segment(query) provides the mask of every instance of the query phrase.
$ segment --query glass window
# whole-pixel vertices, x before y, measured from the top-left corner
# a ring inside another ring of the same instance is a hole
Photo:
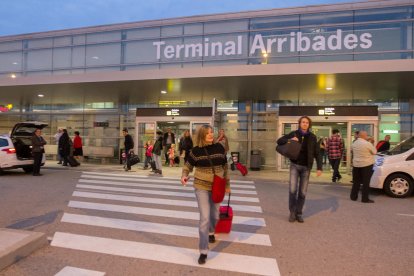
[[[70,48],[55,48],[53,51],[53,68],[66,68],[71,66],[71,55],[72,49]]]
[[[73,37],[73,44],[76,45],[82,45],[86,43],[86,35],[76,35],[74,36]]]
[[[0,53],[0,71],[3,72],[11,72],[20,71],[22,67],[22,52],[10,52],[6,53]]]
[[[4,147],[9,146],[8,140],[6,139],[0,138],[0,147]]]
[[[38,48],[53,47],[53,40],[52,38],[49,38],[45,39],[38,39],[28,40],[28,48]]]
[[[412,45],[408,38],[411,36],[412,30],[412,23],[402,22],[400,23],[379,24],[375,24],[363,25],[355,26],[355,34],[362,40],[363,38],[366,42],[362,42],[360,47],[358,47],[358,51],[378,51],[401,50],[412,49]]]
[[[331,12],[327,13],[309,14],[305,14],[300,16],[300,26],[311,25],[334,24],[348,23],[352,23],[353,19],[353,12],[351,11],[347,11],[345,12]]]
[[[247,58],[248,54],[248,39],[246,33],[235,34],[213,35],[204,38],[204,60],[231,59]],[[207,54],[205,53],[207,49]]]
[[[129,40],[133,39],[150,38],[155,38],[160,37],[160,28],[158,27],[154,28],[145,28],[130,30],[127,31],[127,39]]]
[[[270,58],[276,56],[289,56],[298,54],[296,42],[292,44],[292,40],[291,33],[295,33],[295,38],[299,30],[297,29],[292,29],[290,30],[278,30],[255,32],[251,32],[249,39],[249,56],[259,57],[263,59],[260,63],[266,63],[266,57],[263,53],[267,53],[269,59]]]
[[[120,64],[121,54],[121,43],[112,43],[114,44],[96,45],[88,45],[86,48],[86,66],[96,66],[103,65]]]
[[[165,44],[160,47],[160,61],[170,61],[172,62],[182,60],[185,54],[185,50],[184,47],[177,47],[179,46],[183,46],[183,39],[181,38],[175,38],[171,39],[165,39]],[[196,51],[198,50],[194,50],[194,54],[197,56],[201,53]],[[156,49],[158,47],[152,46]],[[200,49],[200,47],[197,48]]]
[[[22,41],[15,41],[11,42],[1,42],[0,45],[0,51],[4,51],[21,50],[22,48]]]
[[[356,22],[380,21],[387,20],[399,20],[408,19],[412,18],[412,6],[408,6],[404,7],[386,8],[379,9],[355,10],[354,21]]]
[[[93,43],[97,43],[115,41],[120,41],[121,39],[121,32],[119,31],[115,31],[117,32],[109,32],[97,33],[87,34],[87,42],[88,44]]]
[[[70,46],[72,43],[72,38],[69,36],[66,36],[62,37],[55,37],[54,40],[54,44],[55,48],[57,46]]]
[[[27,56],[27,70],[51,69],[52,67],[52,49],[49,49],[45,50],[36,50],[28,51]]]
[[[140,41],[126,42],[125,53],[124,52],[125,58],[125,63],[130,64],[136,63],[153,62],[157,62],[157,47],[152,44],[155,42],[159,42],[159,40],[143,40],[145,41]],[[160,51],[160,58],[161,56],[161,49]]]
[[[79,46],[77,47],[73,47],[72,54],[72,67],[84,67],[85,65],[85,56],[86,50],[85,46]]]
[[[250,29],[254,30],[259,29],[266,29],[279,28],[290,27],[299,26],[299,15],[294,15],[290,16],[283,16],[277,17],[263,18],[251,19],[250,25]]]
[[[201,23],[198,23],[194,24],[188,24],[184,25],[184,34],[187,35],[193,35],[202,34],[203,32],[203,24]]]
[[[181,26],[165,26],[161,27],[161,37],[175,36],[179,36],[183,35],[183,26],[179,25]]]
[[[233,20],[214,22],[209,22],[204,24],[204,33],[221,33],[226,32],[243,31],[247,31],[248,29],[248,21],[249,20],[246,19],[242,20]]]

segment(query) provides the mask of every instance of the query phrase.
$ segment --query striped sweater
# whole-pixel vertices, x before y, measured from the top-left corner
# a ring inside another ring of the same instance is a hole
[[[205,147],[194,147],[191,151],[185,164],[182,170],[182,176],[188,176],[190,172],[192,172],[195,167],[194,178],[194,187],[198,189],[207,190],[211,191],[214,175],[213,170],[209,161],[208,156],[205,151],[206,149],[214,166],[215,174],[221,177],[226,178],[227,182],[226,188],[230,188],[230,184],[228,176],[228,170],[227,161],[224,148],[220,143],[216,143]]]

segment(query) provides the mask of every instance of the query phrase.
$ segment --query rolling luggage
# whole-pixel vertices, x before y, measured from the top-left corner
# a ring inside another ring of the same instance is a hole
[[[243,176],[247,175],[248,172],[246,166],[242,165],[241,163],[237,163],[236,166],[236,168],[240,171]]]
[[[67,156],[67,159],[70,166],[73,167],[79,166],[81,164],[72,156]]]
[[[219,221],[217,222],[215,232],[218,233],[228,233],[231,231],[233,215],[233,210],[231,206],[230,205],[230,198],[231,194],[229,194],[229,197],[227,206],[220,206],[220,210]]]

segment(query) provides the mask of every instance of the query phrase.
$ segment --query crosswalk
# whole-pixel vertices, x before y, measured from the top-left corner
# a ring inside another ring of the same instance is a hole
[[[168,237],[184,237],[188,239],[198,240],[198,226],[199,214],[191,179],[186,187],[182,187],[178,179],[165,177],[161,178],[155,178],[139,175],[92,172],[83,172],[68,204],[68,211],[63,214],[61,221],[64,225],[76,225],[84,227],[96,227],[100,229],[110,229],[118,231],[129,231],[137,234],[134,240],[117,239],[111,236],[98,236],[87,233],[75,233],[65,230],[56,232],[51,244],[56,247],[162,262],[180,265],[201,267],[197,264],[198,248],[181,247],[171,244],[149,243],[147,239],[140,239],[140,235],[160,235]],[[228,234],[216,234],[217,243],[225,242],[255,247],[271,248],[272,244],[269,236],[266,232],[266,225],[255,186],[253,181],[240,181],[232,180],[232,205],[235,215],[233,219],[234,229]],[[208,255],[208,262],[201,268],[212,269],[225,272],[237,272],[258,275],[280,275],[276,259],[260,256],[251,256],[244,254],[225,253],[223,249],[214,250],[214,246]],[[101,235],[106,231],[100,231]]]

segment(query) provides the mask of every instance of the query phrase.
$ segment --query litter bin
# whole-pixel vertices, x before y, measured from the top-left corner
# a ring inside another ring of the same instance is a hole
[[[259,171],[261,168],[261,151],[259,150],[251,150],[250,165],[250,169],[254,171]]]

